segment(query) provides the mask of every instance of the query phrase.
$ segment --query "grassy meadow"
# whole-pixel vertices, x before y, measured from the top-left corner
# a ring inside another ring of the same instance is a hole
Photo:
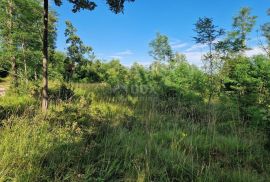
[[[270,13],[270,5],[264,0],[210,0],[206,1],[192,0],[151,0],[0,0],[0,182],[270,182]]]
[[[135,96],[109,93],[110,87],[105,84],[75,84],[71,86],[74,92],[66,98],[60,92],[56,92],[46,116],[39,111],[38,103],[26,94],[21,94],[16,97],[7,95],[0,98],[1,108],[0,149],[0,181],[135,181],[223,181],[242,182],[267,181],[270,177],[270,161],[269,152],[265,147],[267,140],[265,133],[257,126],[248,125],[232,120],[237,114],[230,111],[230,106],[220,105],[216,103],[211,112],[207,114],[208,106],[185,105],[179,100],[172,99],[167,101],[155,96]],[[59,84],[53,84],[56,90]]]

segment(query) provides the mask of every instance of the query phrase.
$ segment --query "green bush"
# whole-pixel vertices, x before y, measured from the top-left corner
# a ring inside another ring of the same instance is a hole
[[[59,83],[55,82],[57,83],[50,84],[49,90],[48,95],[49,93],[49,100],[56,101],[65,101],[70,100],[74,98],[75,94],[72,88],[70,87],[72,86],[67,86],[67,85],[63,83]]]

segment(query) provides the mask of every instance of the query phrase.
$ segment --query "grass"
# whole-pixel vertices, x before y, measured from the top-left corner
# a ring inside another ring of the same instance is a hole
[[[265,134],[258,129],[250,127],[236,121],[221,121],[217,119],[213,122],[197,122],[191,117],[186,118],[184,111],[170,112],[165,109],[170,107],[170,103],[162,101],[155,97],[113,96],[107,94],[107,86],[89,85],[76,85],[76,99],[72,101],[58,102],[50,108],[49,114],[45,117],[37,111],[33,114],[26,113],[27,108],[19,115],[12,115],[2,120],[2,126],[0,130],[0,181],[139,181],[230,181],[234,182],[243,181],[266,181],[270,179],[270,153],[264,147],[266,140]],[[9,96],[2,98],[3,108],[7,108],[11,105],[19,105],[27,102],[34,106],[39,104],[32,102],[28,96],[17,97],[14,103]]]
[[[10,85],[10,80],[11,78],[10,77],[2,78],[0,76],[0,88],[8,89]]]

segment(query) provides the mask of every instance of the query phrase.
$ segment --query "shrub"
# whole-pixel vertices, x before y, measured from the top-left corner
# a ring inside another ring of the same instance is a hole
[[[75,95],[75,94],[72,88],[63,83],[55,83],[51,84],[51,85],[49,89],[49,99],[55,101],[64,101],[71,100]]]

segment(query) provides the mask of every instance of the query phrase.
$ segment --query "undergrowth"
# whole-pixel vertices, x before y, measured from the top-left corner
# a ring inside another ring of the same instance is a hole
[[[1,108],[13,114],[2,114],[2,125],[0,131],[0,181],[182,181],[244,181],[267,181],[270,177],[270,158],[269,152],[265,147],[267,136],[258,128],[236,120],[227,120],[232,118],[221,118],[220,110],[214,113],[217,117],[212,117],[212,122],[202,122],[192,115],[185,112],[185,106],[181,104],[182,111],[178,110],[171,112],[165,108],[171,107],[171,102],[167,102],[156,97],[144,97],[113,95],[108,96],[105,85],[100,88],[86,85],[82,86],[77,85],[70,99],[65,96],[62,100],[60,95],[56,94],[54,99],[46,116],[35,109],[39,104],[32,101],[30,96],[21,95],[15,98],[8,96],[1,98]],[[198,108],[193,108],[195,113]]]

